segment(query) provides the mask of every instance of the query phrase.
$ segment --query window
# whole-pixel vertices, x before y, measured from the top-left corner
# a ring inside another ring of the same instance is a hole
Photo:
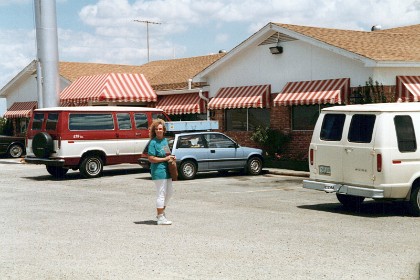
[[[230,139],[224,135],[218,134],[206,134],[205,137],[206,140],[209,148],[235,148],[235,142],[234,142]]]
[[[34,116],[32,125],[32,129],[35,130],[41,130],[43,121],[44,119],[44,113],[36,113]]]
[[[270,127],[270,110],[263,108],[244,108],[242,109],[226,109],[226,129],[229,131],[253,131],[258,126]]]
[[[58,113],[49,113],[47,118],[46,125],[46,130],[56,130],[58,119]]]
[[[165,121],[166,123],[166,121],[170,121],[164,114],[160,113],[152,113],[152,119],[161,119]]]
[[[321,109],[331,106],[332,105],[323,105],[325,104],[319,105],[306,105],[292,106],[292,130],[313,130],[320,113]]]
[[[395,116],[394,121],[397,137],[398,144],[398,148],[400,152],[415,152],[417,148],[416,139],[415,133],[411,117],[409,116]]]
[[[134,115],[135,121],[136,129],[148,129],[148,122],[147,115],[143,113],[137,113]]]
[[[205,146],[201,135],[186,135],[188,136],[183,136],[179,138],[177,146],[177,148],[204,148]]]
[[[69,119],[69,130],[107,130],[114,130],[114,124],[112,114],[106,114],[84,113],[78,114],[70,114]]]
[[[362,143],[370,143],[372,138],[373,130],[376,118],[376,116],[374,115],[359,115],[355,114],[357,115],[353,115],[350,125],[348,138],[349,142]]]
[[[345,119],[345,114],[326,114],[324,117],[321,129],[320,138],[325,141],[339,141],[342,139],[342,135]]]
[[[130,114],[128,113],[118,113],[117,116],[118,126],[120,130],[129,130],[132,128]]]

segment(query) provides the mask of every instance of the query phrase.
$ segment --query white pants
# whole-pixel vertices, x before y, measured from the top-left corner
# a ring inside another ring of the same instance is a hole
[[[156,202],[156,208],[160,208],[159,209],[163,208],[167,206],[169,201],[173,194],[173,192],[172,179],[161,179],[159,180],[153,180],[155,184],[156,188],[157,199]]]

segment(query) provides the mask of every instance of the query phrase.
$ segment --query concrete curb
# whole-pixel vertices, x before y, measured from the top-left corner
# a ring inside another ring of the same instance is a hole
[[[303,171],[298,171],[285,169],[269,168],[264,170],[267,170],[269,174],[283,175],[288,176],[305,177],[309,177],[309,172]]]

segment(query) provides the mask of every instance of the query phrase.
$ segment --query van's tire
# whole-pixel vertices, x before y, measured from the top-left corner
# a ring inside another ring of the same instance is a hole
[[[81,173],[84,178],[94,178],[102,176],[103,168],[104,164],[102,159],[100,156],[94,155],[88,155],[83,158],[79,168],[80,173]]]
[[[360,210],[361,205],[363,202],[365,198],[366,197],[355,196],[347,195],[336,193],[337,198],[342,205],[346,208],[354,210]]]
[[[23,155],[24,151],[24,149],[22,145],[18,144],[13,144],[9,147],[8,151],[8,155],[13,158],[19,158]]]
[[[36,157],[41,158],[48,158],[53,151],[53,142],[52,138],[48,133],[44,132],[41,132],[36,134],[33,138],[32,143],[32,150]]]
[[[420,185],[416,185],[418,186],[413,186],[413,187],[410,198],[409,204],[409,208],[410,212],[413,216],[418,217],[420,216]]]
[[[187,160],[183,162],[182,162],[179,169],[179,174],[182,179],[186,180],[190,180],[195,178],[197,171],[197,166],[195,162],[191,160]]]
[[[57,166],[46,166],[46,168],[49,174],[56,178],[61,179],[65,176],[69,169]]]
[[[253,156],[255,157],[251,157],[247,162],[246,171],[249,175],[260,175],[262,171],[262,166],[263,164],[261,158],[257,157]]]

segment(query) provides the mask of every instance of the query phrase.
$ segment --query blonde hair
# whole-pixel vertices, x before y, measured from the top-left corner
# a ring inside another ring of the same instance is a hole
[[[156,133],[155,131],[158,126],[161,125],[163,126],[163,132],[166,133],[166,130],[165,121],[161,119],[154,119],[150,127],[149,128],[149,134],[151,139],[155,138],[156,137]]]

